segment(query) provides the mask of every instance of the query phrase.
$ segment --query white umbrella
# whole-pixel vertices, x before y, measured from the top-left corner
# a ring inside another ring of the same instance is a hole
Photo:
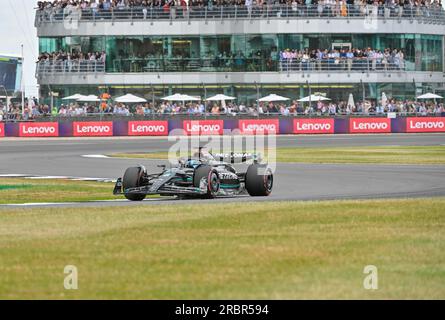
[[[187,95],[181,94],[176,94],[162,98],[161,99],[161,100],[170,101],[198,101],[202,100],[200,98]]]
[[[433,93],[427,93],[422,95],[421,95],[416,98],[418,99],[442,99],[443,97]]]
[[[267,102],[282,101],[286,101],[290,100],[289,98],[281,96],[275,94],[271,94],[269,95],[259,99],[258,101],[261,102]]]
[[[229,96],[222,94],[218,94],[216,95],[206,99],[208,101],[219,101],[234,100],[237,98]]]
[[[121,103],[140,103],[147,102],[147,100],[143,98],[130,94],[126,94],[126,95],[116,98],[115,101]]]
[[[388,99],[385,93],[383,92],[382,91],[382,96],[381,103],[384,108],[387,104],[388,102]]]
[[[84,97],[86,97],[80,94],[74,94],[74,95],[63,98],[61,99],[64,100],[77,100],[82,98]]]
[[[355,104],[354,100],[353,95],[351,92],[349,95],[347,106],[353,107]]]
[[[93,95],[89,95],[87,96],[83,96],[79,99],[77,99],[77,101],[82,102],[99,102],[101,101],[97,96]]]
[[[323,101],[332,100],[328,98],[320,95],[312,95],[303,98],[297,101],[302,102],[307,102],[312,101],[310,102],[319,101]]]

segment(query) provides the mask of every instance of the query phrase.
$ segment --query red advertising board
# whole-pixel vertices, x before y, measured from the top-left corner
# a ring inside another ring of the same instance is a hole
[[[279,119],[245,119],[243,120],[239,120],[239,129],[242,134],[279,134]]]
[[[73,137],[82,137],[103,136],[113,136],[113,121],[104,121],[102,122],[73,122]]]
[[[387,118],[350,118],[349,123],[349,132],[352,133],[391,133],[391,119]]]
[[[59,137],[59,124],[56,122],[37,122],[33,123],[19,123],[19,137]]]
[[[334,119],[294,119],[294,128],[293,132],[296,134],[330,134],[334,133]]]
[[[183,120],[183,129],[187,135],[222,135],[224,132],[224,120]]]
[[[4,123],[0,123],[0,137],[4,137],[5,135],[5,127]]]
[[[128,135],[131,136],[167,136],[169,132],[168,129],[168,121],[128,121]]]
[[[445,117],[407,117],[406,120],[406,132],[445,132]]]

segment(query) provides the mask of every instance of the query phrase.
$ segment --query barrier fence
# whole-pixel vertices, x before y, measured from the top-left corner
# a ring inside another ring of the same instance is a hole
[[[237,58],[215,58],[211,59],[205,58],[164,58],[151,58],[117,59],[113,60],[113,68],[107,71],[105,62],[84,60],[80,61],[56,60],[43,61],[36,64],[36,76],[57,75],[80,73],[86,74],[95,73],[115,72],[135,73],[168,72],[285,72],[289,73],[322,72],[381,72],[406,71],[415,71],[413,63],[400,58],[395,62],[386,60],[382,58],[341,58],[307,59],[289,58],[273,61],[269,58],[243,58],[241,64],[236,63]],[[431,65],[430,71],[440,71],[435,65]]]
[[[216,6],[160,7],[145,7],[137,6],[105,10],[100,10],[96,8],[88,8],[81,10],[74,8],[52,8],[36,11],[35,26],[47,23],[86,21],[94,22],[107,21],[131,21],[146,20],[150,21],[169,20],[234,20],[257,19],[267,20],[272,19],[306,19],[315,18],[338,19],[369,19],[378,18],[386,20],[393,19],[401,20],[402,19],[417,20],[428,23],[445,23],[444,12],[439,6],[421,6],[407,5],[403,6],[393,5],[363,5],[359,3],[351,5],[330,4],[288,5],[272,4],[243,6],[232,5]]]
[[[167,120],[135,121],[122,120],[106,121],[79,121],[35,122],[0,123],[0,137],[82,137],[141,136],[194,135],[252,134],[345,134],[390,133],[444,132],[445,132],[445,116],[440,117],[398,117],[394,118],[378,117],[313,118],[268,118],[260,119],[256,118],[238,119],[206,119],[194,120],[179,118]]]

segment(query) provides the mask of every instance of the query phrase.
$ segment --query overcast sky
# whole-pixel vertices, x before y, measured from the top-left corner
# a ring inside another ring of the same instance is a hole
[[[27,96],[37,96],[37,82],[35,78],[35,62],[37,58],[38,50],[38,42],[35,28],[34,27],[34,16],[35,12],[34,8],[38,0],[0,0],[0,54],[11,54],[21,56],[21,43],[24,47],[25,67],[24,73],[25,85],[25,89]]]

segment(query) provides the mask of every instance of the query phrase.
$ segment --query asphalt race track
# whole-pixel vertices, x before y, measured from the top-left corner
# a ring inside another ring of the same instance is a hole
[[[242,201],[305,200],[383,198],[396,197],[445,196],[445,165],[366,165],[302,164],[277,164],[273,194],[266,198],[237,197],[214,200],[185,200],[189,202]],[[0,141],[0,174],[18,174],[60,176],[70,176],[90,178],[107,178],[114,179],[121,175],[129,165],[144,164],[150,172],[161,170],[155,167],[161,162],[150,160],[104,158],[87,158],[82,156],[87,155],[109,154],[120,152],[135,152],[166,151],[172,143],[165,138],[144,138],[34,139],[5,138]],[[445,145],[445,134],[393,134],[389,135],[344,135],[310,136],[278,136],[277,147],[307,146],[394,146],[423,145]],[[78,204],[61,204],[61,206],[132,205],[136,204],[121,200],[108,202],[93,202]],[[148,200],[144,204],[170,204],[179,202],[168,199]]]

